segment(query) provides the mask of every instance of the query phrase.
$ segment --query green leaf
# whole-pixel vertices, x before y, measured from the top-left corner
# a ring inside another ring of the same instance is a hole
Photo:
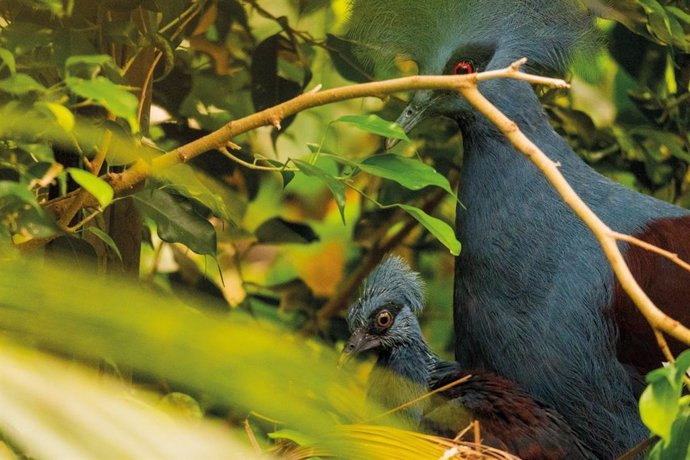
[[[332,156],[332,159],[343,163],[344,164],[351,164],[357,166],[356,162],[346,159],[339,155],[329,150],[324,148],[323,145],[315,143],[305,143],[311,154],[323,154]]]
[[[157,76],[156,81],[160,81],[167,77],[174,68],[175,60],[174,48],[168,39],[163,34],[157,33],[153,33],[148,36],[149,41],[162,53],[164,66],[161,75]]]
[[[112,202],[114,192],[111,186],[106,182],[100,178],[84,170],[76,168],[67,168],[65,171],[71,175],[72,179],[97,199],[101,207],[105,207]]]
[[[683,458],[690,458],[690,408],[684,407],[678,414],[671,430],[671,441],[664,449],[664,458],[668,459]]]
[[[669,439],[673,422],[679,409],[678,402],[680,395],[680,391],[674,387],[668,379],[659,379],[646,388],[640,398],[639,405],[641,418],[643,422],[653,433],[658,435],[665,440]]]
[[[319,240],[319,237],[312,228],[305,224],[297,222],[293,222],[279,217],[272,217],[261,224],[253,232],[258,241],[263,244],[307,244]]]
[[[460,254],[461,244],[457,239],[452,228],[443,221],[435,217],[431,216],[422,210],[413,206],[401,204],[395,204],[394,206],[400,207],[413,217],[421,224],[447,248],[448,248],[451,254],[456,255]]]
[[[685,374],[690,367],[690,349],[683,352],[677,356],[676,361],[674,365],[680,374]]]
[[[18,19],[2,27],[3,43],[7,49],[13,50],[17,53],[21,53],[28,56],[26,53],[31,53],[33,49],[50,46],[54,39],[56,32],[55,30],[39,23],[28,22],[24,22]]]
[[[32,92],[36,92],[43,93],[46,89],[45,87],[28,75],[21,73],[16,73],[0,81],[0,90],[13,95],[22,96]]]
[[[669,380],[672,378],[671,375],[673,371],[670,367],[663,367],[662,368],[656,369],[648,373],[645,378],[648,383],[652,383],[657,382],[661,380]]]
[[[673,6],[668,6],[667,5],[666,10],[671,13],[679,20],[689,25],[690,25],[690,14],[689,14],[681,9]]]
[[[116,254],[118,258],[122,263],[122,256],[120,251],[117,245],[113,239],[105,232],[99,228],[94,226],[88,226],[86,229],[100,239],[104,243]]]
[[[44,144],[28,143],[21,143],[21,142],[17,144],[19,148],[27,152],[38,162],[43,162],[51,164],[55,161],[54,153],[52,147],[49,145]]]
[[[356,57],[353,51],[354,43],[331,34],[326,34],[326,47],[335,68],[341,76],[349,80],[359,83],[373,81],[371,69],[364,69]]]
[[[402,128],[396,123],[385,120],[374,114],[364,115],[344,116],[335,120],[335,122],[343,122],[351,124],[367,132],[389,138],[409,141],[408,137]]]
[[[127,120],[130,126],[133,131],[138,131],[138,124],[136,115],[138,107],[138,100],[134,95],[121,86],[117,85],[106,78],[101,76],[98,76],[91,80],[73,77],[69,77],[65,78],[65,82],[72,92],[77,95],[85,98],[94,100],[114,114]]]
[[[107,55],[98,54],[94,55],[76,55],[68,57],[65,62],[65,68],[69,74],[69,68],[78,65],[83,65],[100,67],[107,63],[112,62],[112,58]]]
[[[666,443],[662,443],[663,445],[660,458],[665,460],[686,459],[690,458],[690,408],[684,407],[678,414],[672,426],[670,442]]]
[[[447,179],[432,167],[416,159],[407,158],[394,154],[382,154],[371,156],[365,159],[359,164],[359,168],[366,173],[392,180],[409,189],[414,190],[419,190],[428,186],[438,186],[454,196],[453,192]]]
[[[283,190],[291,182],[295,175],[294,171],[286,170],[281,170],[280,173],[282,177],[283,185]],[[272,166],[276,167],[281,168],[285,167],[285,164],[279,161],[271,159],[266,159],[267,162]]]
[[[40,208],[33,193],[23,184],[12,181],[0,181],[0,198],[8,196],[12,196],[21,201],[30,205],[37,210]]]
[[[60,232],[60,229],[56,226],[54,218],[42,209],[38,203],[34,194],[28,190],[26,184],[12,181],[0,181],[0,213],[3,217],[1,225],[9,223],[14,228],[13,233],[20,236],[25,239],[32,238],[43,238],[48,237]]]
[[[41,102],[36,104],[37,107],[43,107],[54,116],[58,124],[67,132],[72,132],[75,125],[75,119],[73,113],[68,109],[64,106],[60,104],[48,102]]]
[[[251,97],[257,112],[293,98],[301,94],[311,78],[311,73],[308,67],[300,66],[301,62],[300,51],[296,48],[294,43],[279,33],[265,39],[255,47],[252,57],[251,74]],[[281,62],[290,62],[302,68],[302,77],[297,80],[292,80],[281,74]],[[281,120],[282,129],[285,130],[295,120],[295,114]]]
[[[344,224],[345,222],[344,208],[345,204],[345,189],[344,184],[324,169],[300,160],[293,159],[292,161],[305,175],[318,178],[324,182],[330,190],[334,197],[334,198]]]
[[[208,208],[216,216],[226,220],[238,220],[239,216],[235,215],[232,219],[224,202],[221,198],[222,191],[215,190],[221,193],[214,193],[206,184],[212,185],[211,179],[204,177],[200,171],[195,171],[189,164],[179,164],[172,167],[157,172],[156,176],[170,183],[171,187],[181,194],[197,201]],[[239,197],[232,197],[239,200]]]
[[[648,127],[638,127],[630,130],[630,134],[641,137],[646,148],[645,150],[651,154],[656,154],[660,156],[660,161],[665,159],[670,155],[675,157],[685,162],[690,162],[690,154],[685,151],[685,144],[683,139],[676,134],[661,131]]]
[[[67,14],[72,11],[72,6],[73,2],[70,1],[66,2],[62,0],[27,0],[21,2],[25,7],[34,9],[47,11],[59,18],[63,17]]]
[[[196,214],[190,206],[186,206],[162,188],[149,191],[145,191],[135,195],[137,208],[156,222],[158,235],[164,241],[171,243],[182,243],[198,254],[216,255],[217,237],[215,229],[208,220]]]
[[[126,16],[118,20],[109,21],[101,24],[101,34],[114,42],[130,46],[137,46],[137,41],[139,37],[139,31],[136,24],[127,17]]]
[[[657,442],[651,450],[645,457],[648,460],[667,460],[686,459],[690,458],[690,408],[686,406],[681,409],[676,417],[671,430],[671,434],[668,440],[661,440]]]
[[[6,65],[12,75],[16,73],[16,65],[14,55],[8,50],[4,48],[0,48],[0,60]]]

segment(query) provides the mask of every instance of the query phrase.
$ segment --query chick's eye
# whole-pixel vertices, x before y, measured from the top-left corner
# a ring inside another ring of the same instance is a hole
[[[382,310],[384,311],[379,312],[377,316],[376,317],[376,325],[381,328],[386,328],[390,327],[393,321],[393,318],[390,312],[386,310]]]
[[[474,66],[470,61],[466,60],[462,60],[457,63],[452,72],[456,75],[464,75],[474,73]]]

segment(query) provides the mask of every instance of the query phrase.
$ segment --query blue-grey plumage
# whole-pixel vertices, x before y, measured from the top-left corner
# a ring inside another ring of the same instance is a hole
[[[480,422],[483,440],[486,444],[509,451],[527,460],[552,459],[593,459],[592,455],[557,412],[535,400],[515,384],[493,374],[480,371],[467,372],[459,363],[444,362],[430,350],[420,328],[416,315],[422,312],[423,290],[419,277],[398,257],[389,257],[378,266],[367,280],[361,296],[349,309],[348,320],[351,336],[341,355],[341,363],[363,351],[371,349],[378,359],[369,377],[369,397],[388,409],[404,406],[400,412],[418,429],[453,438],[473,420]],[[438,394],[433,397],[419,398],[436,389]]]
[[[426,393],[431,371],[437,359],[430,350],[422,334],[416,315],[422,312],[424,295],[422,282],[418,274],[410,270],[401,258],[389,257],[373,271],[364,283],[361,296],[349,309],[347,319],[351,336],[343,351],[341,363],[362,352],[371,349],[376,349],[377,362],[370,376],[369,396],[384,407],[391,408],[407,403]],[[420,424],[424,403],[411,406],[402,411],[414,425]]]
[[[512,147],[502,134],[455,93],[419,91],[397,121],[408,131],[428,116],[442,115],[456,120],[463,134],[464,155],[458,195],[464,207],[457,207],[457,235],[464,247],[456,263],[454,306],[457,360],[470,367],[492,370],[522,385],[528,392],[555,407],[600,458],[613,458],[635,445],[648,434],[639,417],[630,376],[618,357],[645,353],[655,348],[655,340],[634,307],[620,308],[628,299],[620,293],[610,266],[592,233],[561,199],[534,165]],[[591,47],[590,18],[573,0],[434,0],[427,2],[408,0],[353,0],[350,38],[361,45],[362,55],[379,68],[385,68],[400,54],[417,62],[421,74],[450,74],[458,62],[471,62],[475,71],[502,69],[521,57],[528,57],[527,71],[562,74],[577,47]],[[581,197],[609,227],[638,236],[663,221],[659,239],[673,244],[689,225],[688,211],[635,192],[601,176],[584,163],[551,127],[537,97],[528,83],[505,78],[480,82],[479,90],[560,166],[561,172]],[[680,292],[688,291],[690,283],[686,277],[664,285],[662,270],[647,276],[647,286],[672,285]],[[681,295],[666,304],[682,322],[690,312]],[[633,350],[617,349],[619,342],[638,346]],[[690,244],[674,251],[690,255]],[[642,372],[650,370],[647,363],[636,367]],[[626,248],[626,259],[634,251]]]

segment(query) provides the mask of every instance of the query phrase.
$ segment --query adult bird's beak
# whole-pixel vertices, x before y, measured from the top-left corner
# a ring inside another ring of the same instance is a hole
[[[338,360],[338,367],[342,367],[355,356],[360,353],[375,347],[379,345],[379,340],[375,337],[369,334],[363,329],[357,329],[351,336],[344,348]]]
[[[409,133],[415,126],[425,119],[435,115],[434,107],[439,100],[447,96],[448,94],[429,91],[418,91],[414,96],[412,100],[402,112],[396,121],[397,124],[401,126],[405,133]],[[385,142],[385,149],[389,150],[399,143],[399,139],[387,138]]]

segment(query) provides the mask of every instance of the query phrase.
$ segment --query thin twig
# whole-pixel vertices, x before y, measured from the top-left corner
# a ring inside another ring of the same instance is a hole
[[[454,442],[457,442],[461,440],[469,431],[473,429],[473,424],[471,421],[470,424],[463,429],[464,430],[459,431],[453,439]]]
[[[143,115],[143,111],[146,105],[146,93],[153,80],[153,75],[158,64],[163,56],[163,52],[159,50],[156,50],[151,63],[148,69],[143,83],[141,86],[141,94],[137,111],[137,120],[141,123]],[[170,37],[170,41],[173,41],[178,35],[182,33],[187,26],[201,10],[201,4],[197,5],[193,5],[185,11],[184,11],[180,17],[173,21],[165,27],[161,29],[158,33],[161,33],[181,19],[183,16],[188,14],[188,16],[184,18],[179,26]],[[142,15],[141,23],[142,27],[146,28],[146,22]],[[143,13],[141,7],[139,11]],[[191,10],[196,9],[195,12]]]
[[[669,346],[667,341],[663,334],[657,329],[653,327],[653,331],[659,347],[666,360],[670,363],[675,363],[675,358],[672,353]]]
[[[469,103],[500,129],[513,146],[538,167],[567,204],[582,220],[590,229],[598,240],[621,285],[654,330],[659,330],[685,343],[690,345],[690,330],[674,319],[663,313],[651,300],[635,280],[618,247],[616,238],[612,236],[613,232],[581,199],[562,175],[557,164],[550,159],[531,141],[521,132],[517,125],[499,110],[481,94],[476,85],[467,86],[463,85],[458,90]],[[523,61],[518,61],[514,65]]]
[[[377,420],[399,411],[439,393],[464,383],[473,377],[471,373],[463,377],[427,393],[423,395],[393,408],[375,416],[361,423],[369,423],[372,421]]]
[[[495,78],[511,78],[566,89],[569,85],[564,80],[529,75],[519,71],[520,66],[527,61],[522,58],[504,69],[467,75],[443,76],[416,76],[347,86],[319,92],[308,92],[288,101],[238,120],[233,120],[220,129],[154,159],[149,166],[143,159],[135,162],[132,167],[116,177],[111,177],[111,185],[117,195],[126,193],[153,173],[187,161],[210,150],[223,147],[238,135],[262,126],[279,126],[282,119],[311,108],[348,99],[372,96],[381,96],[397,92],[418,89],[434,90],[455,89],[471,104],[497,126],[516,149],[524,154],[538,167],[564,200],[592,231],[600,243],[620,283],[654,330],[659,330],[685,343],[690,345],[690,330],[677,321],[666,315],[652,302],[633,277],[617,245],[618,238],[612,237],[613,231],[600,220],[575,192],[559,171],[558,165],[551,160],[518,129],[517,125],[496,108],[478,91],[477,82]],[[51,202],[53,212],[59,216],[72,206],[74,197]],[[95,206],[95,198],[89,197],[80,207]],[[39,247],[41,242],[32,240],[28,247]]]
[[[668,259],[679,266],[690,272],[690,264],[681,259],[677,254],[663,249],[639,239],[633,236],[613,231],[611,234],[612,237],[618,240],[624,241],[644,249],[662,256]]]
[[[126,171],[119,175],[116,182],[110,181],[116,194],[126,193],[152,173],[186,162],[208,151],[223,147],[235,137],[239,135],[263,126],[277,126],[284,118],[308,109],[345,100],[364,97],[381,97],[397,92],[422,89],[440,90],[457,89],[476,86],[476,82],[499,78],[515,78],[539,84],[562,88],[569,86],[562,80],[524,74],[509,67],[505,69],[467,75],[455,75],[435,76],[421,75],[345,86],[317,92],[307,92],[283,103],[240,119],[234,120],[217,130],[153,159],[150,165],[142,159],[137,161]],[[73,198],[50,201],[49,205],[54,214],[60,216],[70,205]],[[95,200],[87,199],[83,206],[95,206]]]
[[[81,228],[98,216],[103,213],[103,209],[100,209],[100,208],[90,214],[79,222],[73,226],[69,227],[67,227],[67,231],[71,233],[73,233]]]
[[[286,166],[268,166],[258,165],[255,163],[250,163],[238,157],[230,152],[230,150],[224,147],[219,147],[218,150],[225,156],[231,160],[249,169],[262,171],[285,172],[295,172],[299,169]]]
[[[651,447],[655,443],[660,440],[658,436],[651,436],[638,444],[630,450],[626,452],[622,455],[616,458],[616,460],[632,460],[637,458]]]
[[[33,190],[36,186],[41,188],[46,187],[52,183],[53,181],[64,169],[63,165],[59,163],[52,163],[44,175],[39,179],[32,179],[29,184],[28,189]]]
[[[152,266],[151,271],[144,280],[148,283],[153,283],[155,278],[158,273],[158,268],[160,261],[163,249],[166,243],[165,241],[160,240],[158,245],[155,246],[154,253],[152,259]]]
[[[249,422],[249,418],[245,418],[244,423],[243,421],[244,428],[250,443],[255,451],[258,455],[262,455],[263,452],[259,444],[255,434]]]
[[[473,426],[474,442],[477,449],[478,450],[480,450],[481,446],[481,442],[480,425],[478,420],[474,420],[473,422]]]
[[[103,136],[102,144],[90,164],[89,169],[92,174],[98,175],[103,165],[112,141],[113,134],[111,130],[105,129]],[[86,189],[80,188],[75,199],[67,212],[60,217],[58,221],[58,226],[67,226],[82,208],[84,210],[84,203],[89,196],[92,196]],[[105,118],[110,121],[114,121],[116,118],[110,111]],[[87,222],[83,222],[75,227],[79,228]]]

